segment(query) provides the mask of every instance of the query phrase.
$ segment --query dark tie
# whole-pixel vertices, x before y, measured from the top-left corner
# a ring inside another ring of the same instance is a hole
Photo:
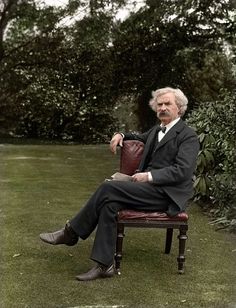
[[[162,128],[161,126],[161,130],[165,135],[166,128],[164,125]]]

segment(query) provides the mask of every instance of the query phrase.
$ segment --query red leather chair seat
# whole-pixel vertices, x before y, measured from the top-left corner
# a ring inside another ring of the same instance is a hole
[[[188,219],[188,214],[185,212],[180,213],[173,217],[169,217],[166,213],[160,212],[147,212],[143,211],[127,210],[122,210],[120,213],[119,211],[118,220],[127,220],[138,219],[154,221],[156,220],[160,221],[187,221]]]

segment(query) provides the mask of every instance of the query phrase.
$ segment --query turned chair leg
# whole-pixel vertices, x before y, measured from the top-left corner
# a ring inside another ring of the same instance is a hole
[[[171,249],[172,242],[173,232],[173,228],[167,228],[166,233],[166,237],[165,250],[165,254],[169,254]]]
[[[188,226],[186,225],[182,225],[181,227],[180,225],[178,238],[179,240],[179,254],[177,258],[178,264],[178,270],[179,274],[183,274],[184,272],[185,253],[185,246],[187,238],[188,238],[186,234],[188,229]]]
[[[117,225],[117,238],[116,245],[115,262],[115,267],[118,275],[120,275],[120,265],[122,258],[122,249],[123,245],[124,231],[124,226],[123,224],[118,222]]]

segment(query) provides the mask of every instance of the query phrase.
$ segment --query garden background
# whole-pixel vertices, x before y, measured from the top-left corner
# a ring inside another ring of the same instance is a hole
[[[15,151],[21,148],[8,148],[10,144],[31,144],[40,143],[45,150],[47,145],[63,144],[69,146],[80,146],[83,150],[85,145],[103,147],[109,140],[114,131],[144,131],[151,127],[156,121],[155,115],[148,106],[152,90],[166,86],[179,87],[189,98],[189,107],[184,119],[197,131],[201,147],[198,157],[196,173],[194,203],[200,205],[202,213],[207,214],[209,220],[217,230],[222,229],[232,232],[236,231],[235,136],[236,119],[235,88],[236,84],[235,29],[236,3],[232,0],[145,0],[140,1],[124,0],[61,0],[58,5],[49,5],[39,0],[1,0],[0,5],[0,128],[2,184],[1,218],[5,227],[1,235],[5,241],[10,227],[6,222],[4,212],[9,210],[6,197],[10,198],[15,189],[5,185],[12,177],[8,161],[8,149]],[[22,185],[26,185],[23,173],[22,174]],[[22,152],[21,157],[29,157]]]

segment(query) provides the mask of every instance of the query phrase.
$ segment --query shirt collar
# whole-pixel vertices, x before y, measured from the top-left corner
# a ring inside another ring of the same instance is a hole
[[[166,133],[180,120],[180,117],[178,117],[178,118],[170,122],[169,124],[165,125],[166,129],[166,130],[165,134]],[[164,125],[161,125],[162,128]]]

